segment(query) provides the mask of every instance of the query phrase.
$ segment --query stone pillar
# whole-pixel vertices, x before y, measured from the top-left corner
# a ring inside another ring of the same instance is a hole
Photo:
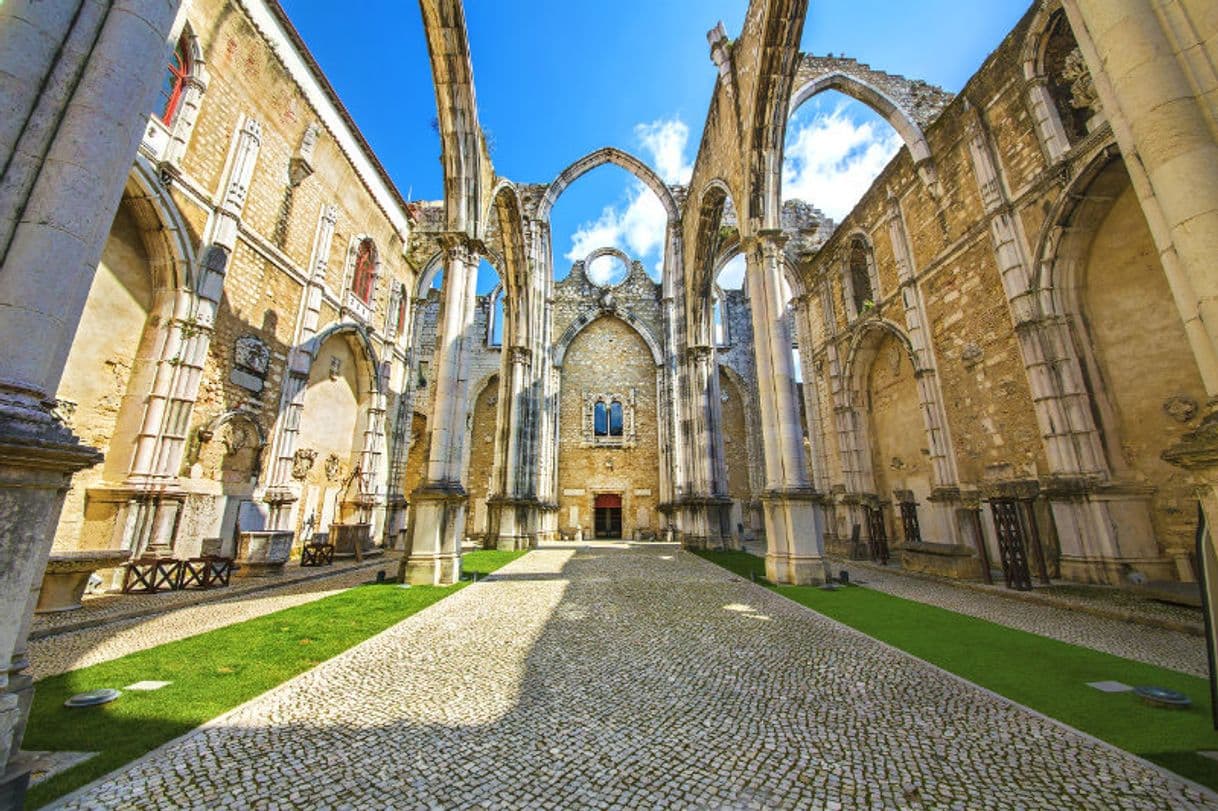
[[[719,548],[732,541],[730,513],[731,501],[726,492],[727,477],[722,445],[723,438],[719,379],[715,348],[709,345],[700,345],[687,348],[685,361],[688,389],[686,401],[688,413],[689,432],[688,443],[690,468],[686,494],[682,500],[684,518],[681,534],[683,542],[695,548]]]
[[[1218,255],[1218,138],[1212,86],[1198,86],[1199,77],[1213,76],[1214,31],[1199,31],[1180,5],[1138,0],[1065,0],[1063,5],[1117,141],[1152,234],[1209,396],[1218,396],[1218,275],[1214,271],[1214,257]]]
[[[824,582],[827,570],[823,558],[823,539],[826,527],[824,510],[810,482],[804,456],[798,406],[795,397],[794,366],[791,349],[792,345],[782,292],[783,235],[778,231],[765,231],[746,240],[747,277],[753,326],[765,466],[766,488],[762,498],[767,537],[766,572],[771,582],[797,584]]]
[[[297,499],[292,473],[305,392],[313,360],[312,341],[318,330],[329,258],[338,215],[337,206],[324,204],[320,213],[312,251],[311,274],[303,296],[294,333],[294,345],[289,352],[286,377],[280,399],[279,414],[272,442],[270,481],[264,500],[270,505],[270,528],[282,530],[292,529],[292,505]]]
[[[6,110],[0,128],[0,313],[0,466],[0,649],[0,808],[21,808],[29,768],[16,757],[33,690],[14,654],[25,650],[32,595],[45,567],[61,506],[73,473],[100,461],[99,453],[84,446],[52,415],[53,401],[102,250],[147,121],[147,103],[163,75],[179,1],[113,0],[107,3],[49,3],[15,0],[0,5],[0,75],[5,76]]]
[[[469,360],[476,296],[477,243],[462,233],[448,233],[444,238],[445,265],[435,358],[435,396],[430,436],[430,451],[426,480],[412,495],[412,518],[409,528],[409,554],[402,565],[401,578],[412,584],[452,584],[460,579],[460,548],[464,533],[467,505],[467,492],[464,485],[465,434],[469,413]]]
[[[533,352],[522,346],[511,346],[505,350],[500,377],[493,490],[487,503],[490,509],[489,529],[497,550],[527,549],[536,546],[538,500],[535,493],[535,455],[532,451],[536,410],[532,391],[533,383],[531,372]]]

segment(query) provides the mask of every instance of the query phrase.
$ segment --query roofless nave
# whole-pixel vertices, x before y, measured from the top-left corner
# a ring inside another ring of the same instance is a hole
[[[905,568],[969,578],[999,566],[1016,583],[1041,575],[1089,582],[1196,581],[1196,502],[1218,515],[1212,398],[1218,391],[1218,278],[1210,266],[1218,241],[1218,170],[1212,53],[1218,25],[1203,0],[1038,0],[958,95],[851,60],[799,53],[806,1],[752,0],[741,32],[709,31],[715,86],[690,184],[670,187],[640,159],[610,146],[579,158],[548,184],[497,176],[479,124],[463,8],[457,0],[421,0],[437,98],[445,200],[413,205],[401,197],[274,0],[169,0],[156,4],[109,3],[96,19],[24,2],[0,7],[0,62],[14,113],[0,119],[0,346],[0,576],[0,651],[11,665],[0,730],[20,730],[27,625],[49,556],[97,551],[97,565],[150,554],[250,556],[254,547],[287,557],[319,533],[358,547],[405,549],[401,577],[416,584],[454,582],[464,539],[499,548],[527,548],[568,536],[671,538],[693,549],[764,541],[768,577],[784,584],[822,581],[825,554],[898,556]],[[822,90],[838,90],[876,109],[905,145],[840,224],[780,195],[784,137],[791,111]],[[568,185],[605,163],[633,173],[660,199],[667,216],[662,282],[653,283],[632,256],[599,250],[566,273],[555,267],[549,213]],[[595,285],[585,265],[608,254],[627,269],[617,285]],[[722,290],[716,276],[737,255],[747,262],[744,291]],[[475,295],[479,260],[492,262],[502,283],[490,297]],[[142,100],[165,87],[152,116]]]

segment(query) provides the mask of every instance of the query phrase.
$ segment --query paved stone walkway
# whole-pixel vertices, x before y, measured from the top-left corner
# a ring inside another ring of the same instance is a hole
[[[960,586],[948,581],[904,574],[899,569],[865,565],[852,561],[835,560],[832,567],[835,572],[842,568],[850,571],[852,579],[870,588],[919,602],[938,606],[954,611],[1107,653],[1208,678],[1208,660],[1203,638],[1166,629],[1092,615],[1079,610],[1013,599]]]
[[[531,553],[477,585],[470,587],[66,800],[66,808],[705,808],[1218,809],[1218,800],[1136,759],[1073,733],[671,547],[624,550],[600,547],[583,551],[549,548]]]
[[[397,570],[397,557],[378,557],[371,562],[327,571],[326,576],[273,582],[261,581],[257,590],[241,589],[226,594],[227,589],[204,592],[173,592],[164,596],[183,594],[210,597],[187,605],[180,601],[163,603],[161,612],[153,615],[117,619],[92,627],[31,640],[29,647],[30,666],[27,671],[35,680],[110,660],[135,652],[295,606],[318,600],[371,579],[377,569],[384,568],[391,577]]]

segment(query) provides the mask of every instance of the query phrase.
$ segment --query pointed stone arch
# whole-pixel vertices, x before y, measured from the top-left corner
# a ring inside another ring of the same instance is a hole
[[[645,323],[629,312],[616,312],[612,313],[601,310],[588,311],[574,320],[554,345],[553,364],[556,369],[562,369],[566,353],[578,335],[592,324],[603,318],[615,318],[626,324],[637,333],[648,347],[657,368],[662,368],[664,364],[664,357],[659,343]]]
[[[613,147],[603,147],[580,158],[563,170],[549,185],[537,208],[537,219],[548,222],[553,205],[569,185],[589,171],[607,164],[613,164],[633,175],[647,186],[657,197],[665,209],[670,223],[675,223],[680,218],[680,209],[670,189],[653,169],[643,160],[623,150]]]

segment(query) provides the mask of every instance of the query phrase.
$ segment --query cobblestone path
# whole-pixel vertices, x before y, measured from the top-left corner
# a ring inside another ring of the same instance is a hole
[[[954,611],[1103,652],[1207,678],[1209,674],[1205,639],[1176,631],[1093,615],[1077,609],[1016,600],[963,587],[947,581],[907,575],[898,570],[856,565],[849,561],[834,561],[834,571],[843,568],[850,570],[853,579],[869,588],[922,603],[939,606]]]
[[[1218,800],[1134,758],[1082,737],[697,559],[669,548],[626,549],[539,550],[419,614],[68,799],[69,808],[665,808],[669,807],[1115,809],[1218,808]]]
[[[396,569],[396,558],[383,557],[359,566],[345,567],[327,576],[286,582],[271,588],[262,588],[251,593],[187,592],[209,598],[190,604],[167,604],[161,613],[133,618],[119,618],[98,626],[31,640],[29,644],[30,674],[35,680],[110,660],[135,652],[295,606],[315,601],[372,579],[377,569],[386,569],[391,575]]]

